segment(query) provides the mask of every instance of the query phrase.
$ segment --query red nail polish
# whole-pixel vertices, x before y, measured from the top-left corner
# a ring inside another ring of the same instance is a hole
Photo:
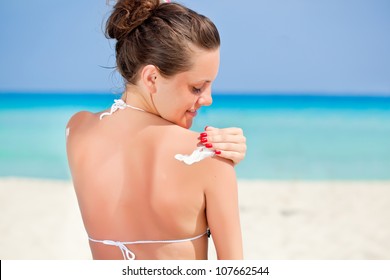
[[[206,143],[207,142],[207,138],[206,137],[202,137],[201,140],[202,143]]]
[[[207,137],[207,133],[205,132],[204,132],[199,135],[202,137]]]
[[[215,154],[218,155],[222,154],[221,153],[221,151],[219,150],[215,150]]]
[[[205,148],[212,148],[213,147],[212,144],[208,143],[204,145],[207,147]]]

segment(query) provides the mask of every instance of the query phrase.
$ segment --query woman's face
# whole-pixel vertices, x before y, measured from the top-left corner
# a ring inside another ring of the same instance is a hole
[[[196,49],[193,58],[194,63],[192,68],[188,71],[177,74],[172,77],[166,78],[160,76],[156,81],[157,91],[153,98],[156,109],[161,117],[184,128],[190,128],[199,108],[203,106],[208,106],[212,104],[211,90],[211,86],[217,75],[219,67],[220,55],[219,49],[211,51]]]

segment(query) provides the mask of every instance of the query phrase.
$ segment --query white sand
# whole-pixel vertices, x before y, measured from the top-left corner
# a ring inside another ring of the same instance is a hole
[[[240,195],[241,219],[244,242],[245,259],[390,259],[390,181],[378,182],[300,182],[239,181]],[[12,178],[0,178],[0,259],[91,259],[86,234],[83,227],[72,185],[68,182],[43,180]],[[210,258],[215,259],[215,251],[210,248]]]

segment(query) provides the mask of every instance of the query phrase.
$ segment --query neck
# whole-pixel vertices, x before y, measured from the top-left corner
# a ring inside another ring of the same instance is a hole
[[[136,85],[126,85],[126,87],[125,91],[122,96],[122,100],[124,100],[126,104],[136,107],[137,107],[145,111],[145,112],[153,114],[159,117],[160,117],[160,115],[154,105],[151,95],[145,92]]]

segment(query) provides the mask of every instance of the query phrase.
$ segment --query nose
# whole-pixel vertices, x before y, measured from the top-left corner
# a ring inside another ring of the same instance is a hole
[[[199,105],[204,106],[210,106],[212,104],[213,100],[211,94],[211,92],[207,93],[206,93],[199,97],[198,102]]]

